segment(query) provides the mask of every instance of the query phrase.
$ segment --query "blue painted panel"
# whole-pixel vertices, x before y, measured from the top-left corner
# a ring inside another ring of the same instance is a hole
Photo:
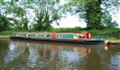
[[[74,34],[62,34],[62,38],[74,38]]]
[[[44,38],[45,36],[45,34],[37,34],[37,38],[38,37]]]

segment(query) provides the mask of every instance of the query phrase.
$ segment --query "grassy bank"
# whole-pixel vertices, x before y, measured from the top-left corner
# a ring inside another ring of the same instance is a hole
[[[0,32],[0,39],[6,39],[7,37],[7,40],[10,36],[11,34],[12,36],[13,31],[4,31]]]

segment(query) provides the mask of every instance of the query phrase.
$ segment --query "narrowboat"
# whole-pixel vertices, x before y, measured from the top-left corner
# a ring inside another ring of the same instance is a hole
[[[96,40],[92,39],[92,37],[91,33],[87,32],[73,33],[58,33],[44,32],[19,32],[15,33],[11,36],[10,37],[11,40],[26,40],[37,41],[52,42],[68,43],[72,43],[85,44],[95,44],[104,43],[104,40]]]

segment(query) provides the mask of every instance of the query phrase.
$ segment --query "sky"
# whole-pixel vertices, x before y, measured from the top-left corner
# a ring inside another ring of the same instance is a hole
[[[73,15],[66,15],[66,17],[61,19],[59,22],[59,26],[55,23],[52,24],[52,26],[54,26],[56,28],[61,28],[61,27],[65,28],[69,28],[72,27],[70,28],[79,27],[85,28],[86,26],[86,22],[85,24],[84,20],[78,18],[80,17],[76,15],[71,16]]]
[[[112,16],[113,21],[116,21],[118,24],[120,29],[120,11],[117,12],[112,14],[111,12]]]

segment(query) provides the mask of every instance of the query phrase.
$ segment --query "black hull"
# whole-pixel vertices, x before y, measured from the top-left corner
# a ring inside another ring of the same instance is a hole
[[[66,39],[57,39],[43,38],[38,38],[24,37],[15,37],[11,36],[10,39],[13,40],[19,40],[32,41],[38,41],[47,42],[51,42],[64,43],[69,43],[82,44],[93,44],[91,45],[98,44],[104,44],[104,40],[76,40],[68,39],[70,40]]]

